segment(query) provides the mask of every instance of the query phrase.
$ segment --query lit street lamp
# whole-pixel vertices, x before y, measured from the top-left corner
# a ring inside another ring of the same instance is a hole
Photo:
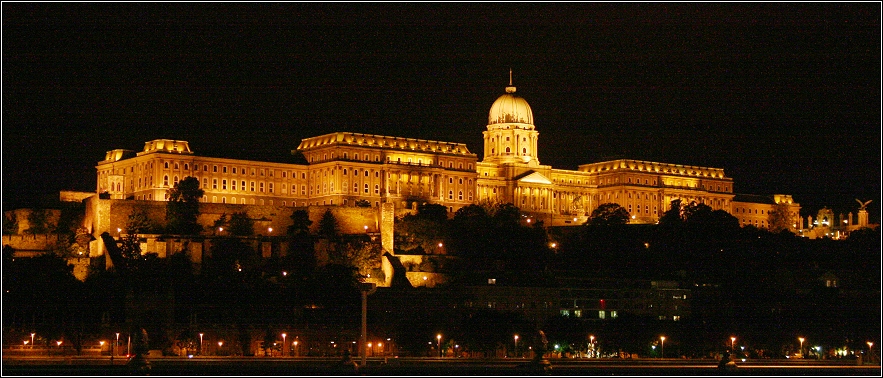
[[[660,336],[661,342],[661,358],[664,358],[664,346],[665,336]]]
[[[595,337],[592,335],[590,335],[589,338],[590,338],[591,356],[594,357],[595,357],[595,352],[594,341]]]
[[[801,356],[802,359],[803,357],[802,346],[805,339],[803,337],[799,337],[798,339],[800,343],[800,348],[799,352]]]
[[[439,333],[437,336],[438,344],[439,353],[439,357],[442,357],[442,352],[440,346],[440,341],[442,337]]]
[[[202,354],[203,344],[203,339],[204,333],[199,333],[200,341],[199,348],[199,352],[200,356]]]
[[[34,341],[35,333],[31,333],[30,335],[31,337],[31,341],[30,343],[33,349]]]
[[[518,334],[514,335],[514,352],[517,356],[517,344],[519,336],[517,335]]]
[[[732,337],[730,338],[731,340],[731,348],[734,352],[735,350],[734,343],[736,339],[736,337]]]
[[[113,361],[113,358],[116,353],[117,346],[119,342],[119,337],[120,333],[115,333],[116,337],[116,341],[114,345],[113,351],[111,355],[112,356],[111,361]]]
[[[282,333],[281,335],[283,338],[282,350],[283,356],[287,354],[285,352],[284,348],[285,349],[287,345],[286,344],[286,339],[287,335],[286,333]]]
[[[298,342],[299,344],[298,340],[295,340],[293,343],[295,351],[295,356],[298,356]]]

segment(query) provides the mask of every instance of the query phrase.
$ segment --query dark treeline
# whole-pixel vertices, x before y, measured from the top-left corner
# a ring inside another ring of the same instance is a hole
[[[659,334],[667,334],[666,355],[704,356],[724,348],[730,335],[738,334],[741,341],[774,357],[792,351],[798,334],[827,347],[861,347],[869,336],[880,333],[880,231],[867,229],[853,231],[847,240],[808,240],[784,231],[776,233],[752,227],[740,227],[732,216],[697,204],[666,213],[656,225],[626,225],[616,208],[595,215],[586,226],[546,228],[511,205],[466,206],[449,219],[443,206],[425,205],[416,214],[404,216],[396,222],[396,253],[445,255],[450,261],[433,269],[449,276],[448,288],[379,291],[372,296],[369,317],[369,334],[393,339],[403,354],[431,354],[436,335],[443,332],[442,348],[491,353],[501,348],[514,348],[512,334],[521,334],[521,346],[530,346],[540,325],[517,313],[463,307],[470,294],[456,288],[479,284],[491,274],[501,286],[558,287],[557,277],[582,276],[674,281],[691,290],[691,316],[679,322],[643,318],[625,314],[601,322],[555,316],[541,323],[551,343],[560,344],[560,350],[585,350],[587,334],[595,335],[604,350],[622,350],[647,356]],[[122,241],[129,273],[104,268],[105,261],[98,259],[86,282],[77,281],[61,255],[14,259],[11,249],[3,249],[3,319],[5,343],[20,343],[19,337],[35,332],[43,344],[63,338],[78,347],[106,336],[133,319],[145,319],[152,349],[167,349],[172,345],[194,345],[208,324],[236,328],[238,350],[227,351],[247,355],[256,331],[266,330],[264,345],[272,344],[274,335],[284,329],[336,329],[357,337],[360,311],[357,283],[366,276],[365,265],[376,266],[379,260],[379,241],[341,235],[330,212],[321,220],[318,232],[310,233],[311,222],[303,211],[294,213],[286,237],[291,247],[287,255],[263,258],[248,236],[217,237],[200,264],[193,264],[184,252],[163,259],[135,250],[137,243]],[[316,259],[318,245],[324,246],[328,259],[321,265]],[[235,214],[223,220],[228,228],[240,222]]]

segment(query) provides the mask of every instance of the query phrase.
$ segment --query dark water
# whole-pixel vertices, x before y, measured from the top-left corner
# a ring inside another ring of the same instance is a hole
[[[549,374],[527,362],[510,363],[500,363],[476,361],[447,363],[435,362],[413,362],[393,364],[370,363],[364,368],[356,370],[353,365],[344,366],[336,362],[240,361],[195,361],[180,360],[176,361],[152,361],[149,375],[154,376],[322,376],[327,375],[350,376],[527,376],[542,375],[565,376],[790,376],[881,376],[880,366],[857,366],[853,365],[829,366],[814,365],[810,366],[762,364],[741,366],[731,371],[719,370],[713,363],[699,364],[663,364],[641,363],[599,364],[553,364]],[[116,376],[135,375],[131,369],[122,365],[114,366],[90,364],[8,364],[4,362],[2,369],[2,376]]]

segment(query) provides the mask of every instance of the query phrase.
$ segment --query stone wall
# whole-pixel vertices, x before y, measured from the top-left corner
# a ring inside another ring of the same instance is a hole
[[[33,209],[15,209],[17,210],[6,211],[4,214],[7,219],[14,219],[17,223],[18,228],[15,234],[25,234],[26,230],[30,228],[30,224],[28,220],[29,215],[35,210]],[[61,214],[61,211],[56,209],[46,209],[47,215],[47,222],[53,229],[57,224]]]
[[[244,212],[254,221],[255,235],[283,235],[292,223],[291,218],[292,213],[297,210],[306,210],[312,222],[311,231],[315,232],[324,213],[327,209],[334,215],[343,234],[357,234],[367,232],[374,233],[379,231],[380,223],[379,208],[369,207],[317,206],[301,207],[271,206],[211,203],[201,203],[197,222],[208,230],[222,215]],[[105,231],[115,236],[126,231],[126,225],[129,215],[136,211],[145,211],[150,219],[161,226],[165,226],[166,202],[155,201],[99,199],[95,196],[88,199],[85,221],[89,223],[92,234],[97,237]]]
[[[9,246],[17,251],[21,250],[26,251],[48,251],[55,247],[58,243],[58,236],[54,234],[43,234],[33,235],[26,234],[22,235],[2,235],[2,244],[5,246]]]

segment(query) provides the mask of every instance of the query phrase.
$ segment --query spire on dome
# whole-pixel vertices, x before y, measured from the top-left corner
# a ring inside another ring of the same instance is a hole
[[[515,93],[517,88],[512,85],[512,70],[510,67],[509,78],[509,86],[506,87],[506,93]]]

